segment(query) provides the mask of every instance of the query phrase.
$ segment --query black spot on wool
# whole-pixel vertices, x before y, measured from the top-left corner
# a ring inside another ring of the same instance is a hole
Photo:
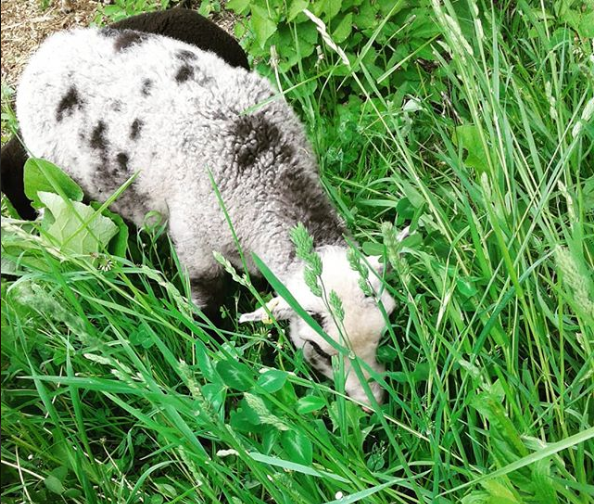
[[[148,96],[153,86],[153,81],[150,79],[144,79],[142,85],[141,90],[141,94],[144,96]]]
[[[128,170],[128,166],[129,156],[125,153],[121,152],[117,154],[116,159],[118,165],[120,169],[121,170],[126,171]]]
[[[90,147],[98,151],[99,157],[101,164],[97,171],[102,172],[102,168],[107,166],[109,156],[108,151],[108,147],[109,145],[107,140],[106,135],[107,128],[104,122],[100,120],[94,128],[93,128],[89,142]]]
[[[148,38],[147,34],[131,30],[124,30],[116,36],[114,44],[114,49],[118,52],[123,51],[133,46],[141,43]]]
[[[193,52],[188,50],[183,49],[185,50],[180,50],[176,52],[176,57],[181,60],[188,63],[189,62],[194,61],[197,59],[197,55]]]
[[[231,133],[235,140],[235,144],[233,147],[236,160],[240,169],[245,168],[255,163],[262,154],[269,151],[275,156],[276,162],[282,162],[286,161],[294,155],[294,150],[293,146],[284,141],[278,127],[270,122],[261,114],[240,116],[233,125]]]
[[[133,122],[130,129],[130,139],[135,140],[139,138],[141,130],[143,126],[143,122],[139,119],[138,118],[133,121]]]
[[[75,87],[71,86],[65,95],[63,95],[57,107],[56,112],[56,121],[61,122],[65,116],[68,116],[72,114],[74,108],[82,108],[82,101]]]
[[[179,68],[176,74],[175,79],[178,84],[185,82],[194,76],[194,69],[190,66],[186,64],[185,64],[180,67]]]
[[[302,222],[312,237],[316,248],[325,245],[341,245],[345,244],[344,235],[348,234],[344,224],[332,206],[325,193],[320,181],[313,175],[291,165],[287,164],[279,173],[275,181],[276,195],[270,196],[280,202],[280,207],[284,212],[283,217],[290,222]]]
[[[91,135],[90,144],[91,148],[99,150],[106,153],[108,145],[105,135],[107,128],[104,122],[100,120],[97,124],[93,130]]]

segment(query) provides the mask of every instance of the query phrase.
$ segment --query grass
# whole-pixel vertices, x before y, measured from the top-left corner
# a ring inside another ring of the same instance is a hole
[[[238,327],[236,313],[255,304],[256,288],[236,294],[221,328],[191,310],[187,282],[161,230],[156,227],[131,240],[127,259],[101,254],[94,262],[47,244],[36,231],[3,219],[3,268],[17,262],[16,276],[2,282],[2,502],[223,502],[510,503],[593,502],[593,47],[540,4],[517,3],[489,6],[459,23],[449,1],[428,11],[443,32],[434,45],[435,63],[412,95],[395,104],[361,62],[351,67],[356,101],[338,104],[336,92],[324,92],[341,60],[328,46],[316,93],[304,92],[310,73],[276,76],[304,118],[320,160],[324,183],[366,253],[387,253],[394,267],[385,287],[399,300],[378,356],[389,368],[382,380],[387,400],[369,415],[309,369],[280,326]],[[393,233],[408,223],[413,233],[395,255]]]

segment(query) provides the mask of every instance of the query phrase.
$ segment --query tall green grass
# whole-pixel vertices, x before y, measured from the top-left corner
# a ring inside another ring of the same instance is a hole
[[[188,281],[158,229],[139,237],[129,259],[100,255],[94,262],[57,250],[17,222],[3,221],[3,264],[17,265],[16,280],[2,281],[2,500],[8,502],[227,502],[512,503],[593,502],[593,46],[563,23],[552,20],[544,6],[519,2],[456,13],[451,3],[434,3],[430,13],[443,33],[434,46],[435,66],[414,95],[397,104],[368,72],[363,57],[349,70],[359,87],[350,91],[362,101],[351,105],[337,103],[324,85],[341,60],[329,46],[317,93],[302,92],[311,74],[277,75],[290,100],[303,115],[319,156],[325,185],[365,251],[387,254],[394,267],[385,287],[399,300],[378,355],[389,369],[382,379],[387,401],[370,415],[312,372],[280,326],[238,327],[236,307],[223,312],[228,323],[217,328],[188,305]],[[409,223],[413,232],[396,255],[394,232]],[[235,306],[253,306],[255,288],[236,294]],[[442,103],[431,98],[438,88]],[[373,38],[365,50],[376,50]]]

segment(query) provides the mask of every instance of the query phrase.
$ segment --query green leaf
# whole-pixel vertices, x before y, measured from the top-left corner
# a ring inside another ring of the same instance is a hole
[[[250,389],[253,385],[252,372],[246,365],[235,361],[224,360],[217,363],[216,368],[217,371],[226,385],[230,388],[239,391],[244,392]]]
[[[202,391],[205,399],[211,406],[214,411],[220,411],[224,404],[226,396],[226,390],[222,387],[220,383],[209,383],[202,386]]]
[[[312,23],[304,26],[300,26],[298,33],[298,37],[302,45],[305,41],[309,45],[314,45],[318,40],[318,36],[319,34],[317,30],[315,25]],[[303,55],[303,47],[300,47],[300,49]]]
[[[471,124],[456,127],[456,132],[453,138],[454,143],[467,151],[467,156],[464,161],[466,165],[479,171],[482,172],[486,170],[488,166],[488,159],[482,144],[478,127]]]
[[[250,433],[261,433],[271,429],[268,426],[256,423],[258,418],[252,410],[246,405],[245,407],[234,410],[230,412],[230,416],[229,425],[236,431]]]
[[[342,43],[348,38],[351,33],[352,29],[352,21],[353,17],[352,13],[347,13],[340,21],[331,35],[335,43]]]
[[[492,498],[492,502],[496,502],[504,504],[523,504],[516,497],[507,484],[506,478],[497,478],[499,479],[494,479],[483,482],[481,484]]]
[[[311,395],[300,398],[296,405],[296,411],[301,414],[310,413],[321,409],[326,406],[326,402],[323,398]]]
[[[304,465],[312,465],[312,457],[313,453],[312,444],[306,434],[298,430],[289,430],[282,433],[281,438],[281,444],[283,448],[292,461]]]
[[[309,3],[307,0],[292,0],[292,1],[288,10],[287,17],[287,21],[290,22],[294,20],[304,9],[308,7]]]
[[[324,19],[327,23],[329,22],[340,12],[341,8],[342,0],[322,0],[321,2],[322,12],[325,14]]]
[[[66,466],[60,466],[52,470],[50,474],[56,477],[59,481],[64,482],[68,474],[68,467]]]
[[[552,481],[551,466],[551,460],[547,459],[543,459],[536,462],[531,469],[531,477],[534,487],[535,496],[539,499],[539,502],[547,503],[556,501],[556,491]]]
[[[429,377],[430,367],[429,362],[421,362],[416,365],[412,374],[412,379],[413,383],[415,383],[423,381],[427,381]]]
[[[373,5],[369,2],[365,2],[361,7],[358,14],[355,16],[354,21],[359,29],[365,29],[372,28],[376,26],[376,11]]]
[[[82,491],[76,488],[71,488],[67,490],[62,494],[64,498],[69,499],[80,499],[82,496]]]
[[[457,289],[462,295],[466,297],[470,297],[474,296],[478,293],[478,289],[477,289],[472,281],[468,279],[464,278],[458,278],[456,282],[457,282]]]
[[[252,13],[251,22],[258,42],[261,48],[264,48],[266,41],[276,32],[276,23],[270,18],[266,9],[256,5],[252,5]]]
[[[79,254],[87,254],[96,253],[105,248],[113,237],[118,233],[118,228],[109,218],[96,214],[95,210],[87,205],[74,201],[66,201],[54,193],[39,191],[37,194],[41,203],[45,206],[51,215],[45,215],[43,226],[46,232],[63,251]]]
[[[261,387],[266,391],[270,393],[274,393],[281,389],[284,385],[287,379],[287,373],[283,371],[277,370],[268,370],[259,377],[257,384]]]
[[[54,475],[50,474],[45,478],[43,482],[47,489],[53,493],[60,495],[64,493],[65,489],[61,481]]]
[[[237,14],[246,14],[249,6],[250,6],[250,0],[231,0],[225,4],[225,8],[231,10]]]
[[[26,161],[24,169],[24,188],[26,196],[32,201],[35,208],[41,208],[43,205],[38,196],[39,191],[55,193],[59,194],[61,192],[69,199],[75,201],[82,201],[84,195],[82,189],[67,175],[59,168],[53,164],[45,160],[36,158],[31,158]]]
[[[108,246],[108,251],[113,255],[121,257],[126,257],[126,253],[128,245],[129,231],[128,225],[120,215],[113,212],[108,209],[104,209],[101,214],[109,219],[116,224],[118,231],[114,238],[111,239]],[[102,206],[99,202],[91,202],[91,207],[97,210]]]
[[[218,381],[217,377],[210,358],[207,351],[206,347],[202,341],[196,340],[195,344],[196,356],[197,364],[203,375],[209,382],[213,382]]]
[[[393,16],[402,10],[407,6],[407,2],[395,2],[395,0],[378,0],[378,5],[382,16],[386,16],[392,11]]]

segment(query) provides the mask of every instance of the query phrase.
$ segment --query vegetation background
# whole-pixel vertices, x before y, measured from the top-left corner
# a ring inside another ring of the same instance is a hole
[[[84,207],[80,189],[48,162],[29,163],[27,189],[47,211],[42,222],[24,224],[2,200],[2,502],[72,502],[387,503],[585,503],[593,501],[593,211],[593,0],[518,1],[270,0],[206,0],[196,6],[202,14],[230,19],[256,70],[270,77],[303,119],[319,159],[323,182],[365,253],[383,254],[393,267],[385,285],[399,301],[378,354],[388,371],[381,379],[387,399],[369,415],[341,393],[341,376],[333,384],[313,374],[279,325],[237,327],[237,312],[269,297],[240,272],[232,272],[241,287],[221,313],[223,324],[217,327],[189,305],[189,285],[159,222],[151,218],[141,233],[130,235],[120,219],[100,206]],[[174,5],[169,0],[118,0],[97,10],[97,23]],[[15,129],[11,87],[3,85],[2,130]],[[395,242],[396,231],[409,223],[412,234],[401,246]]]

